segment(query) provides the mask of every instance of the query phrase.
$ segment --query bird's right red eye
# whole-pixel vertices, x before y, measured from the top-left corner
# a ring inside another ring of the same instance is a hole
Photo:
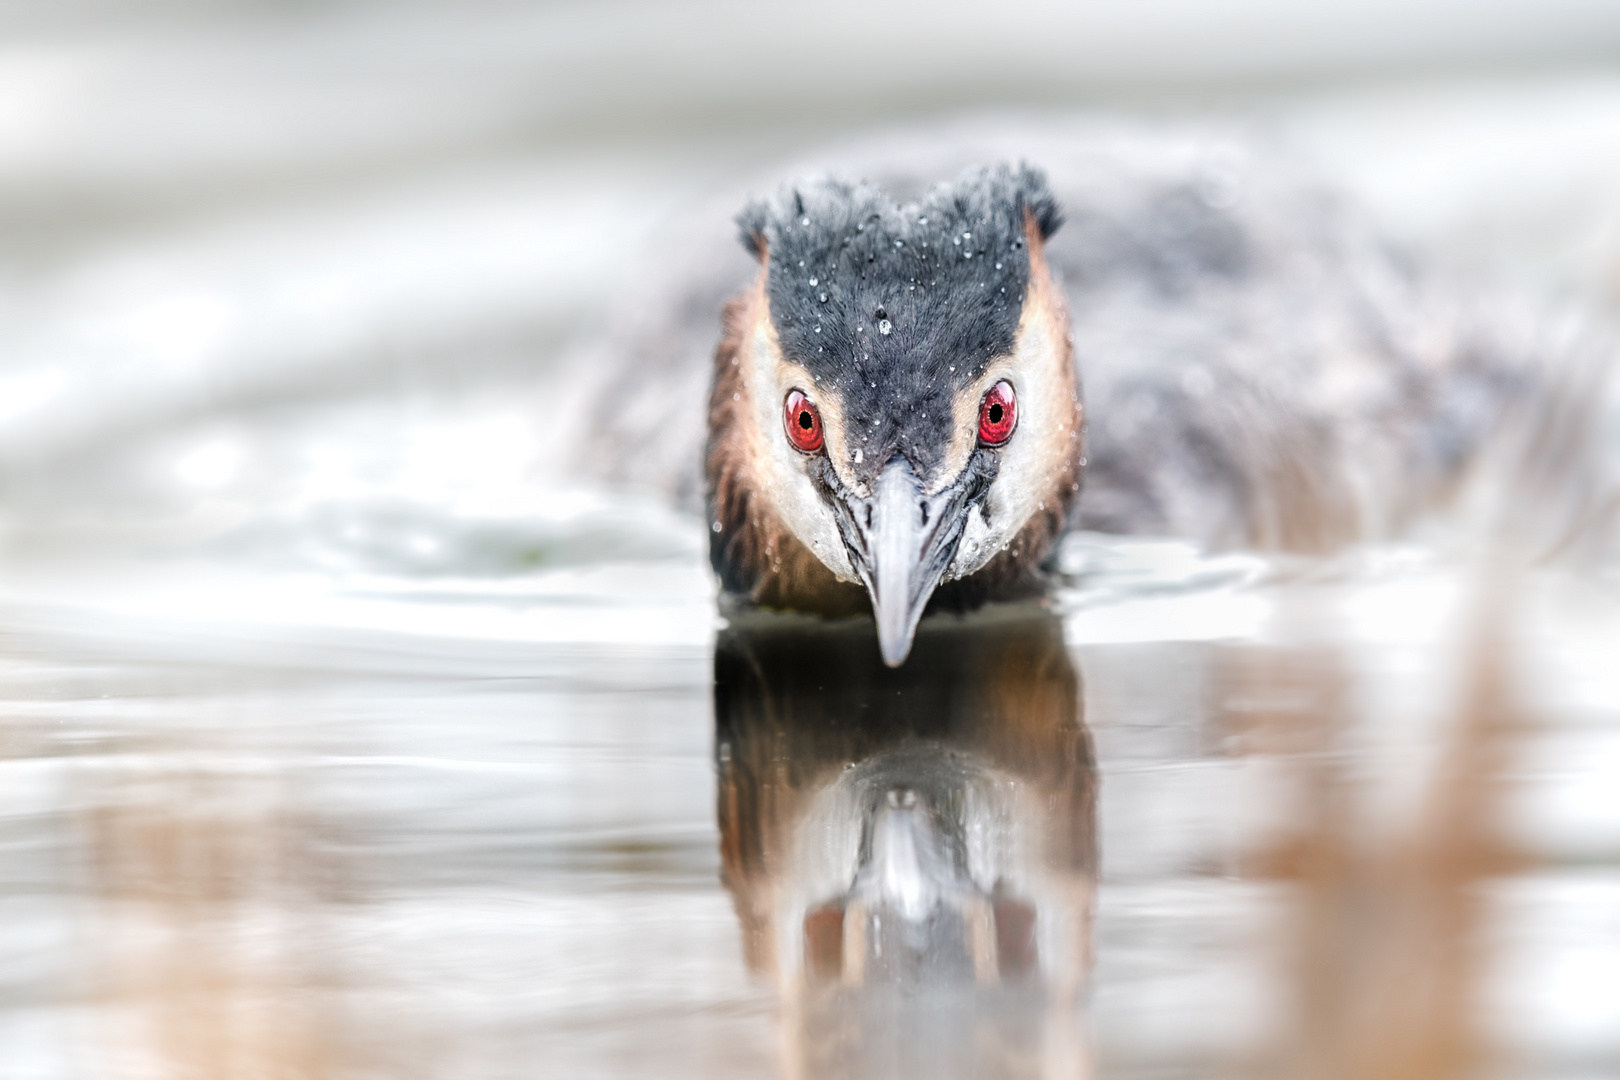
[[[981,402],[979,426],[979,439],[983,446],[998,446],[1008,441],[1016,425],[1017,415],[1016,396],[1012,385],[1006,380],[1000,380],[987,392]]]
[[[784,424],[788,439],[795,448],[806,453],[814,453],[822,448],[824,441],[822,423],[817,409],[801,391],[794,389],[787,394],[784,406]]]

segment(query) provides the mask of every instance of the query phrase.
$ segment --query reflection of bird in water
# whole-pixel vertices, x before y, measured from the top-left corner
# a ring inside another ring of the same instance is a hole
[[[1054,615],[1031,605],[1012,605],[974,619],[924,625],[910,661],[899,670],[883,666],[860,625],[760,614],[735,620],[717,641],[715,693],[720,822],[725,880],[736,905],[751,968],[774,979],[789,1006],[789,1054],[794,1073],[821,1076],[912,1075],[1009,1076],[1074,1075],[1079,1048],[1073,1005],[1087,972],[1095,860],[1094,764],[1080,714],[1079,683]]]
[[[1027,595],[1041,588],[1040,564],[1067,527],[1177,535],[1212,544],[1314,551],[1387,536],[1444,503],[1514,412],[1539,416],[1566,448],[1587,436],[1579,417],[1543,402],[1550,348],[1535,317],[1449,289],[1388,250],[1338,199],[1274,158],[1230,139],[1091,129],[1000,138],[971,136],[845,160],[877,183],[813,180],[786,187],[740,214],[745,245],[760,261],[754,281],[725,308],[723,336],[712,366],[700,362],[719,297],[741,282],[694,255],[677,271],[662,260],[661,275],[682,282],[672,301],[656,309],[613,372],[603,424],[624,426],[624,457],[593,443],[597,463],[620,478],[671,486],[692,504],[704,383],[708,382],[706,494],[713,564],[727,593],[767,606],[815,612],[875,611],[883,657],[899,664],[923,609]],[[1051,178],[1024,167],[957,168],[1014,150],[1044,163]],[[661,452],[646,453],[645,431],[660,432]]]

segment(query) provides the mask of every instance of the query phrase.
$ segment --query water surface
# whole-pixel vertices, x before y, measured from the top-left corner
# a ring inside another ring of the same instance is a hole
[[[1071,582],[1048,609],[1010,608],[928,626],[915,661],[894,673],[877,663],[869,627],[766,616],[719,626],[705,577],[685,555],[484,581],[367,583],[296,601],[304,623],[234,618],[222,583],[192,616],[35,602],[6,608],[4,1058],[19,1076],[320,1075],[881,1075],[898,1059],[973,1075],[1252,1075],[1337,1058],[1334,1075],[1442,1074],[1485,1061],[1513,1076],[1603,1075],[1616,1067],[1620,817],[1611,782],[1620,745],[1613,663],[1620,613],[1611,595],[1558,571],[1514,575],[1405,548],[1307,564],[1199,556],[1182,545],[1084,538],[1070,546]],[[911,942],[846,939],[890,910],[925,914]]]

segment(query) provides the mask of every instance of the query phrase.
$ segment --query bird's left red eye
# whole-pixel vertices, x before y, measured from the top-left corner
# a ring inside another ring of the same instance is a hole
[[[981,403],[979,422],[979,438],[982,445],[997,446],[1005,443],[1014,430],[1017,416],[1016,399],[1012,385],[1004,379],[996,383],[985,395]]]
[[[821,419],[815,406],[800,390],[789,391],[784,403],[784,425],[789,442],[799,450],[806,453],[814,453],[822,448],[824,441]]]

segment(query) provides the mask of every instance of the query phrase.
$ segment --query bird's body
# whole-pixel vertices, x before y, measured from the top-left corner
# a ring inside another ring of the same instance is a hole
[[[906,639],[936,582],[941,600],[968,603],[1028,591],[1039,562],[1066,527],[1189,537],[1205,545],[1313,551],[1393,535],[1445,499],[1513,416],[1547,416],[1551,368],[1568,366],[1569,342],[1552,343],[1534,309],[1452,286],[1387,248],[1350,206],[1279,158],[1237,140],[1130,129],[1075,129],[843,155],[843,169],[876,182],[803,181],[747,208],[739,220],[759,264],[749,285],[719,257],[688,259],[692,274],[629,338],[618,338],[603,426],[624,428],[654,407],[685,432],[656,455],[599,453],[596,464],[615,478],[657,484],[708,514],[716,570],[727,592],[765,605],[826,612],[891,607],[890,639]],[[866,527],[887,514],[921,512],[884,566],[883,538]],[[973,427],[999,386],[1008,398],[1010,434]],[[719,335],[712,319],[727,280],[741,284]],[[1020,154],[1047,174],[1011,166],[958,166]],[[930,513],[952,515],[943,535]]]

